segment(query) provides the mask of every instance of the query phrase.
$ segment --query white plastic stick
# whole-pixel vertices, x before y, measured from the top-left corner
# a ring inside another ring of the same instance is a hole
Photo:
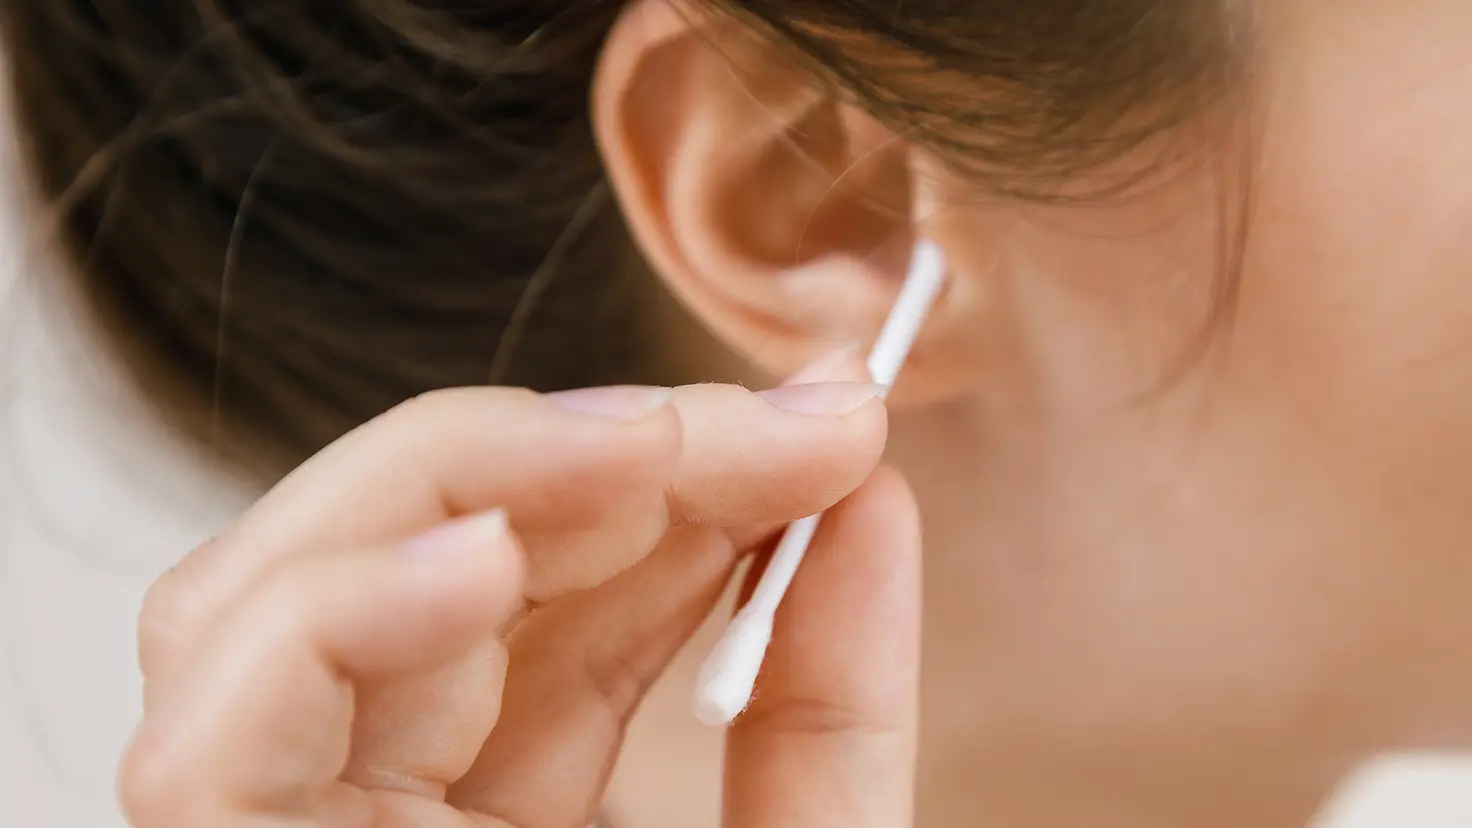
[[[822,517],[818,514],[790,523],[747,604],[736,614],[698,674],[694,710],[698,719],[709,726],[724,726],[736,718],[750,702],[752,692],[773,631],[773,617],[795,575]],[[868,358],[868,370],[874,382],[887,388],[893,385],[944,282],[947,268],[943,252],[933,243],[923,239],[915,246],[906,280]]]

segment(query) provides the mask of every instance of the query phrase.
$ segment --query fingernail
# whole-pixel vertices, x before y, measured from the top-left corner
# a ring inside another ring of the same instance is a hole
[[[405,551],[415,555],[447,557],[482,553],[500,542],[509,531],[509,521],[505,511],[497,509],[453,520],[438,526],[410,540],[403,545]]]
[[[862,346],[857,342],[851,342],[824,354],[811,362],[787,379],[784,385],[803,385],[828,381],[838,369],[858,354]]]
[[[820,416],[842,416],[853,412],[881,395],[884,390],[882,386],[868,383],[816,383],[818,384],[788,385],[761,392],[759,396],[775,407],[793,413]]]
[[[547,399],[560,407],[573,412],[623,419],[639,419],[668,404],[671,398],[671,390],[666,388],[637,386],[611,386],[570,390],[547,395]]]

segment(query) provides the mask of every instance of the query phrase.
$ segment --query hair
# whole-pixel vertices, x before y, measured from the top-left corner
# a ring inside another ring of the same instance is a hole
[[[229,455],[232,446],[273,445],[277,463],[292,463],[402,400],[439,387],[502,382],[545,390],[614,382],[663,382],[690,368],[669,360],[662,342],[685,323],[635,254],[606,182],[590,126],[590,85],[602,44],[626,4],[619,0],[5,0],[0,19],[31,187],[46,206],[68,260],[69,284],[137,381],[173,423]],[[1137,150],[1220,101],[1237,74],[1237,12],[1222,0],[692,0],[698,11],[729,15],[895,129],[934,149],[985,190],[1018,198],[1049,198],[1062,182]]]

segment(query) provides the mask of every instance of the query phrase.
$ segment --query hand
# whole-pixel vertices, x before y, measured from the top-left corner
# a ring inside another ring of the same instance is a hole
[[[768,541],[773,526],[848,499],[831,513],[783,610],[756,702],[730,733],[725,825],[903,827],[910,822],[918,623],[918,530],[913,503],[895,474],[874,470],[884,441],[884,410],[866,385],[793,386],[759,396],[731,386],[611,390],[544,396],[504,388],[442,392],[416,400],[343,438],[284,480],[225,534],[197,550],[151,589],[139,628],[146,714],[119,775],[123,805],[136,828],[283,826],[403,828],[581,828],[594,816],[626,722],[646,690],[713,606],[741,553]]]

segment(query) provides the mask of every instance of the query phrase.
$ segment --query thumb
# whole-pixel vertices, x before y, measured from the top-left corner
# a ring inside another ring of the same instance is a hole
[[[728,735],[724,824],[730,828],[801,826],[805,828],[902,828],[911,824],[918,706],[920,603],[920,534],[916,506],[905,482],[893,471],[881,469],[849,499],[828,512],[781,609],[755,699]]]

